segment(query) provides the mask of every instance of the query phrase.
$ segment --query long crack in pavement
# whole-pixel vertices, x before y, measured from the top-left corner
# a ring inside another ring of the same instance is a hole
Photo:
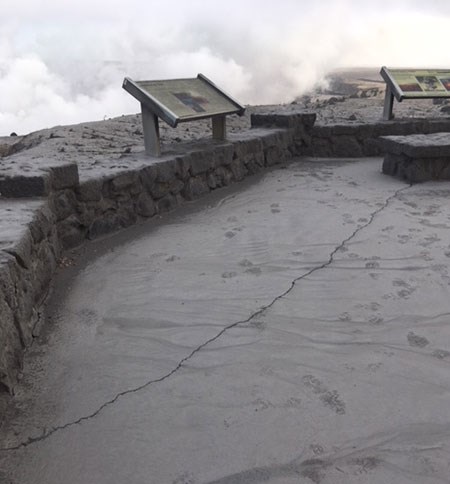
[[[154,384],[163,382],[171,377],[176,373],[191,359],[204,348],[217,340],[228,331],[240,325],[248,323],[274,306],[277,302],[285,297],[292,291],[296,284],[316,272],[328,268],[334,261],[334,257],[339,251],[362,231],[372,224],[377,215],[386,209],[392,201],[398,197],[400,193],[410,188],[411,185],[398,189],[395,193],[388,197],[382,205],[370,215],[368,221],[356,228],[354,232],[333,249],[326,262],[314,267],[300,276],[294,279],[286,290],[277,296],[268,304],[263,306],[252,314],[246,319],[235,322],[224,327],[213,337],[209,339],[194,349],[190,354],[185,357],[169,372],[159,378],[148,381],[141,385],[118,393],[111,399],[105,402],[95,411],[88,415],[82,417],[63,425],[44,430],[40,436],[36,437],[30,437],[25,441],[11,447],[0,448],[0,452],[5,452],[16,451],[46,440],[56,433],[94,418],[98,416],[103,410],[117,402],[120,398],[128,395],[137,393],[146,388]]]

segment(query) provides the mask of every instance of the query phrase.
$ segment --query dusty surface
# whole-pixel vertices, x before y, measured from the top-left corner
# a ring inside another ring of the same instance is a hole
[[[450,188],[441,182],[410,186],[380,173],[380,158],[346,162],[329,160],[306,160],[269,173],[244,187],[223,190],[172,215],[156,226],[135,228],[113,239],[89,245],[60,275],[47,314],[47,329],[28,355],[22,385],[3,432],[0,455],[1,482],[19,484],[71,484],[128,482],[133,484],[274,483],[372,483],[450,483],[450,409],[447,396],[450,390],[449,263]]]

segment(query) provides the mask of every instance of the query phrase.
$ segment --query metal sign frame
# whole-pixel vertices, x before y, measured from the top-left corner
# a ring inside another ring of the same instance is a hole
[[[386,91],[384,104],[383,119],[388,120],[393,119],[393,109],[394,97],[399,103],[406,99],[421,99],[450,98],[450,70],[446,69],[390,69],[383,66],[380,73],[386,84]],[[400,84],[398,77],[403,76],[410,81],[406,84]],[[430,85],[427,88],[427,80]]]
[[[146,153],[155,156],[160,156],[159,117],[170,126],[175,128],[179,123],[211,118],[212,120],[213,139],[222,140],[226,138],[226,115],[233,114],[244,115],[245,107],[226,93],[203,74],[198,74],[197,78],[187,79],[178,79],[155,81],[135,81],[127,77],[124,79],[122,87],[141,103],[142,118]],[[204,104],[196,106],[196,97],[192,97],[189,92],[177,93],[170,90],[175,83],[181,83],[189,89],[200,90],[202,94],[200,100]],[[157,87],[165,96],[166,102],[162,101],[155,92],[151,93],[153,85]],[[216,100],[214,109],[209,106],[209,100]],[[181,109],[177,112],[176,106],[177,102]],[[168,104],[174,105],[169,108]]]

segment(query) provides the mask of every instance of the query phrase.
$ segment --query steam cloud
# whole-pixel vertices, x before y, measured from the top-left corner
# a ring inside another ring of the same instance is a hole
[[[2,0],[2,15],[0,21],[0,135],[7,135],[12,131],[23,133],[51,126],[100,119],[139,111],[139,104],[120,87],[124,76],[140,79],[195,77],[198,72],[204,73],[243,103],[259,104],[288,102],[320,82],[328,71],[337,67],[389,65],[393,67],[450,67],[447,54],[450,28],[450,8],[447,1],[409,1],[397,2],[378,0],[369,1],[327,0],[316,2],[293,0],[230,0],[226,1],[175,0],[162,2],[154,0],[67,0],[63,2],[55,0]]]

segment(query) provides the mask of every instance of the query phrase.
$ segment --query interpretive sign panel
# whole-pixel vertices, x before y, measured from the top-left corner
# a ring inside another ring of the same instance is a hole
[[[386,83],[386,93],[384,119],[392,119],[392,114],[393,98],[400,102],[406,99],[422,99],[443,98],[450,97],[450,70],[438,69],[389,69],[383,66],[380,73]]]
[[[384,66],[381,71],[382,77],[390,86],[397,100],[401,101],[406,98],[423,98],[450,97],[450,70],[417,70],[395,69],[388,69]]]
[[[159,139],[158,118],[162,119],[171,126],[175,127],[181,122],[212,118],[213,126],[213,138],[220,139],[225,139],[225,115],[236,114],[242,115],[246,111],[244,107],[203,75],[199,74],[196,78],[147,81],[134,81],[129,78],[124,78],[123,87],[141,103],[146,149],[150,154],[159,155]]]
[[[164,81],[137,81],[136,84],[143,92],[157,100],[175,115],[175,119],[170,115],[166,121],[174,128],[178,122],[187,121],[209,117],[216,115],[222,115],[242,112],[244,108],[200,77],[193,79],[180,79]]]

